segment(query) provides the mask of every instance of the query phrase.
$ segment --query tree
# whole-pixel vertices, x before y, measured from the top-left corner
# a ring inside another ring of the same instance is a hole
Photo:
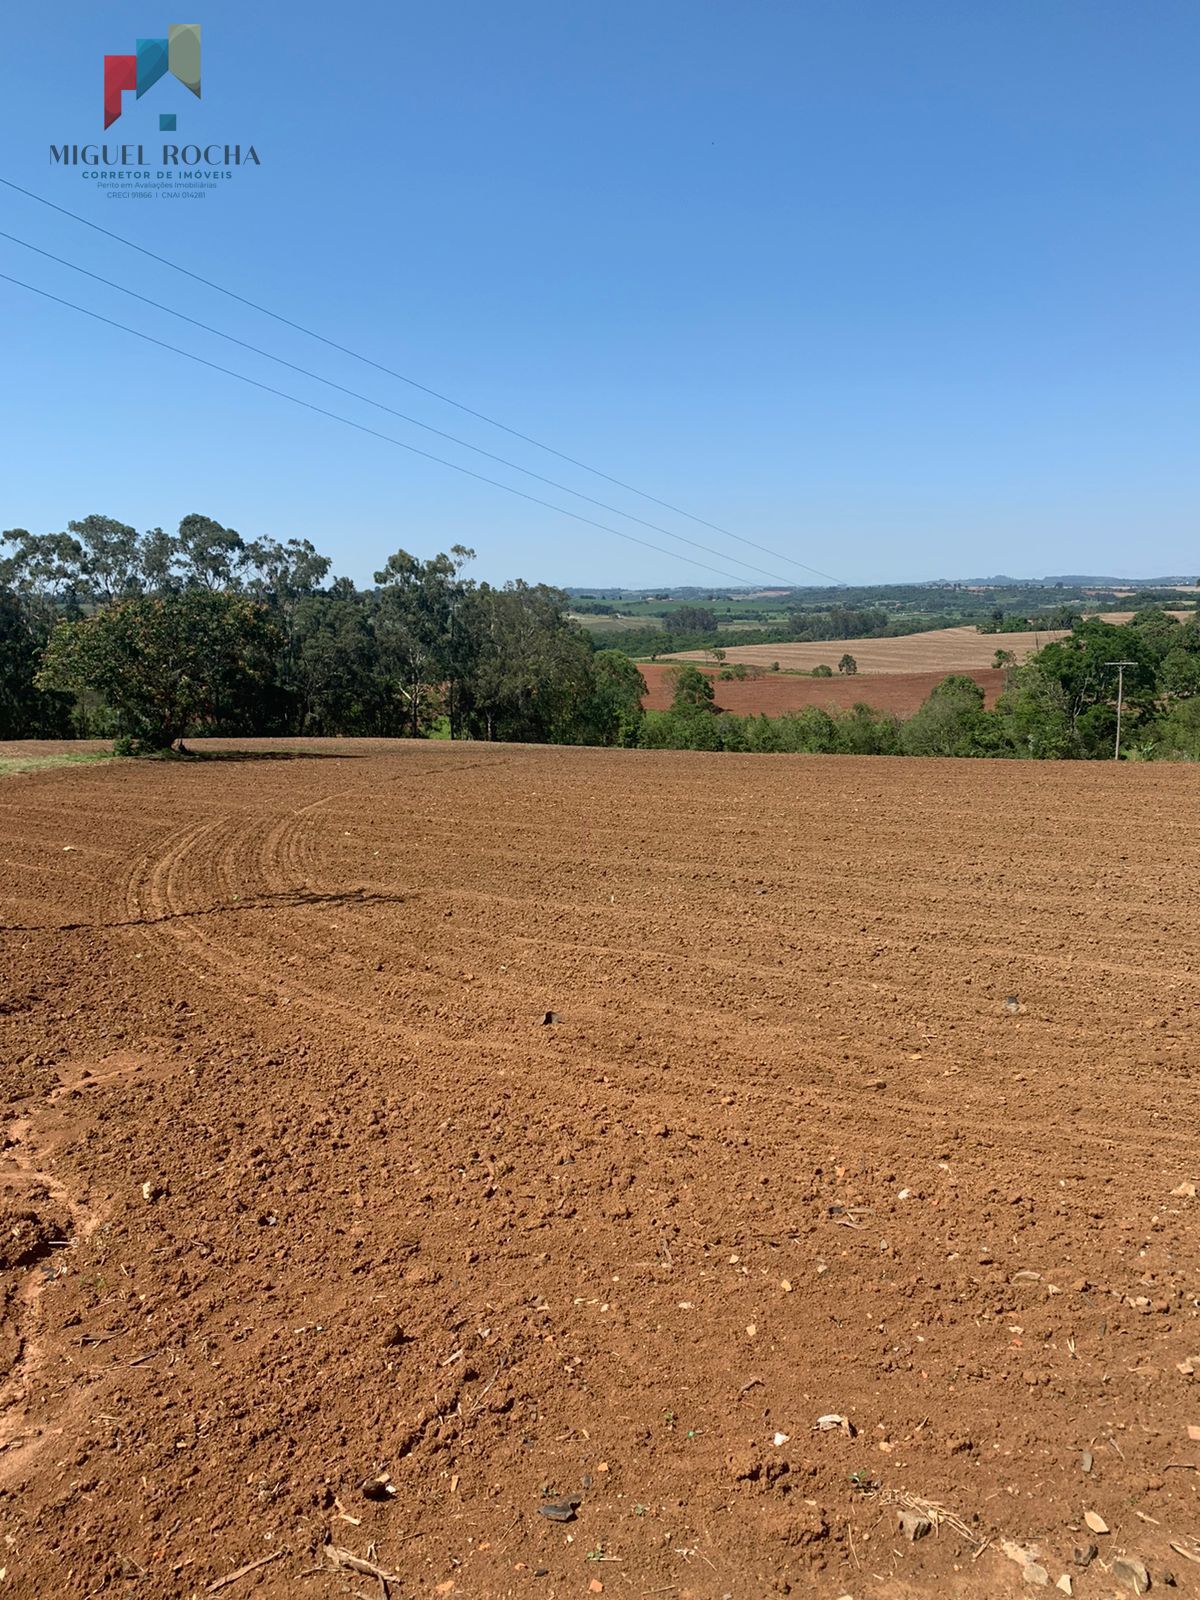
[[[40,689],[97,694],[111,710],[119,731],[151,749],[166,749],[187,732],[210,724],[220,716],[223,702],[243,694],[249,682],[263,682],[270,673],[275,636],[262,608],[246,598],[198,591],[163,597],[139,597],[79,620],[60,623],[51,636],[36,683]]]
[[[854,656],[846,652],[840,659],[838,663],[838,671],[847,675],[856,675],[858,670],[857,662]]]
[[[885,755],[898,753],[901,747],[900,740],[903,725],[891,714],[875,712],[872,708],[861,702],[855,704],[850,712],[836,721],[839,748],[850,754],[869,755]]]
[[[170,593],[186,584],[221,591],[238,586],[238,575],[246,560],[246,547],[238,534],[195,512],[184,518],[175,537],[156,527],[139,538],[134,527],[95,513],[68,523],[66,532],[37,535],[16,529],[0,537],[14,547],[13,554],[0,564],[0,580],[52,601],[65,612],[78,614],[146,593]]]
[[[715,692],[710,678],[693,665],[685,663],[670,670],[669,679],[673,687],[672,711],[684,711],[715,712]]]
[[[71,703],[69,697],[37,689],[35,680],[40,658],[50,631],[49,618],[29,598],[0,587],[0,739],[68,736],[71,732]]]
[[[0,539],[13,547],[12,553],[0,565],[0,580],[27,594],[74,612],[142,592],[136,530],[107,517],[93,514],[79,521],[69,522],[67,531],[36,536],[23,529],[9,530]]]
[[[1079,754],[1086,756],[1111,755],[1112,737],[1109,728],[1111,719],[1104,713],[1088,716],[1096,707],[1114,708],[1118,674],[1108,663],[1126,659],[1134,664],[1124,670],[1124,705],[1130,728],[1154,712],[1157,694],[1155,650],[1151,635],[1132,625],[1114,625],[1093,617],[1079,624],[1073,633],[1044,647],[1035,657],[1038,672],[1057,681],[1065,697]]]
[[[144,586],[140,544],[135,528],[105,516],[93,514],[81,520],[68,522],[68,534],[80,551],[80,576],[91,600],[98,604],[107,604],[141,593]]]
[[[1169,651],[1160,664],[1159,679],[1163,690],[1174,699],[1182,699],[1200,695],[1200,654],[1181,648],[1176,648]]]
[[[308,597],[298,602],[294,622],[294,637],[295,731],[317,735],[346,734],[386,736],[402,731],[404,722],[381,667],[371,623],[373,598],[358,594],[346,580],[339,580],[343,587],[325,595]]]
[[[440,554],[424,562],[401,549],[394,553],[374,578],[381,587],[375,624],[376,636],[385,667],[390,671],[405,708],[408,730],[413,738],[421,736],[440,709],[440,691],[452,668],[451,657],[455,611],[460,595],[458,577],[462,564],[474,553],[457,546],[451,555]]]
[[[785,751],[803,753],[832,753],[841,748],[837,720],[825,709],[813,706],[794,713],[786,714],[778,720],[780,724],[780,740],[778,748]]]
[[[309,540],[291,538],[284,545],[271,538],[261,538],[244,546],[245,565],[254,571],[246,586],[249,592],[263,601],[278,617],[287,618],[301,599],[313,595],[327,576],[331,563],[330,558],[320,555]]]
[[[140,551],[143,584],[146,592],[161,594],[177,591],[179,585],[179,577],[175,570],[179,554],[178,539],[166,533],[159,526],[146,532],[142,537]]]
[[[992,665],[994,669],[1006,668],[1013,665],[1016,659],[1014,652],[1004,649],[997,649],[994,654]]]
[[[1013,673],[1014,682],[1001,698],[997,708],[1008,741],[1014,753],[1032,759],[1063,759],[1079,754],[1079,746],[1072,718],[1069,698],[1060,681],[1053,675],[1041,670],[1036,656],[1030,663]]]
[[[485,583],[464,594],[460,618],[463,661],[467,664],[462,681],[463,724],[467,731],[483,738],[535,742],[572,742],[586,723],[588,701],[594,687],[591,646],[579,627],[568,620],[566,595],[558,589],[516,581],[497,589]]]
[[[189,584],[205,588],[211,592],[224,591],[239,586],[240,573],[247,560],[247,549],[239,534],[204,515],[193,513],[181,519],[176,547],[179,560],[183,566],[185,579]]]
[[[271,701],[276,718],[285,726],[296,726],[298,705],[303,693],[299,660],[302,642],[299,626],[300,608],[306,602],[312,602],[329,570],[331,559],[319,554],[309,540],[290,539],[284,545],[271,538],[262,538],[244,545],[243,569],[247,574],[244,589],[265,607],[280,635],[277,673]],[[314,607],[310,604],[306,613],[310,624],[314,619]]]
[[[1147,607],[1136,612],[1127,625],[1148,648],[1153,657],[1160,662],[1173,648],[1184,630],[1178,618],[1159,607]]]
[[[936,686],[920,709],[901,727],[901,745],[906,754],[924,756],[963,756],[982,753],[981,742],[984,726],[984,690],[974,679],[961,675],[949,675]]]
[[[679,606],[672,616],[673,631],[681,633],[696,633],[709,634],[718,632],[718,621],[714,612],[706,608],[692,605]]]
[[[819,678],[831,678],[833,674],[832,668],[826,664],[822,663],[812,669],[811,676]]]
[[[1155,738],[1155,753],[1166,759],[1200,762],[1200,695],[1179,701],[1152,727]]]
[[[591,659],[592,688],[580,712],[580,733],[588,743],[629,746],[637,745],[643,718],[642,699],[647,691],[645,680],[635,663],[620,650],[597,651]]]

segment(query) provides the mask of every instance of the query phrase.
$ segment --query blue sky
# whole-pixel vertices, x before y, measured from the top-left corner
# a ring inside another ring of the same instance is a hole
[[[853,582],[1006,572],[1192,572],[1200,568],[1197,339],[1200,11],[1192,0],[1006,0],[999,5],[928,0],[634,0],[326,6],[205,0],[191,13],[70,0],[48,21],[36,6],[12,10],[7,25],[1,174],[484,412],[778,553],[769,557],[655,507],[273,323],[4,188],[0,227],[151,297],[147,308],[0,238],[0,270],[662,546],[665,556],[578,524],[0,283],[5,381],[0,436],[0,525],[47,531],[94,510],[148,527],[200,509],[249,535],[308,536],[360,581],[400,545],[425,555],[459,540],[478,549],[477,576],[635,586],[715,581],[683,555],[755,582],[738,560],[801,582],[801,561]],[[50,168],[48,145],[118,138],[254,144],[263,160],[201,201],[110,201],[77,172]],[[710,556],[535,484],[169,317],[168,305],[722,553]],[[203,26],[203,100],[165,78],[103,135],[100,62],[178,19]],[[178,113],[178,134],[158,133],[161,111]]]

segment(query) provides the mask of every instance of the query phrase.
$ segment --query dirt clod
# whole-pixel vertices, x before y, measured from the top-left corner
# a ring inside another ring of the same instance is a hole
[[[41,1211],[9,1206],[0,1206],[0,1272],[7,1272],[34,1264],[52,1252],[56,1241],[63,1241],[68,1225],[61,1218]]]

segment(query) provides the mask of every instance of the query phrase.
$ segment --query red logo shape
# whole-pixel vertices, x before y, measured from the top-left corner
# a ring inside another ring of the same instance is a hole
[[[137,75],[137,59],[135,55],[104,56],[104,126],[106,130],[121,114],[121,91],[136,89]]]

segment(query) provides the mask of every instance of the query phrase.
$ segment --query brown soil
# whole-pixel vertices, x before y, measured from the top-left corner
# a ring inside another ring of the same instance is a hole
[[[0,1427],[3,1592],[19,1597],[378,1596],[385,1587],[333,1549],[395,1574],[392,1596],[895,1596],[1029,1593],[1002,1540],[1037,1546],[1052,1583],[1070,1570],[1077,1595],[1110,1600],[1122,1551],[1195,1593],[1200,1504],[1200,1249],[1194,872],[1200,774],[1188,767],[747,757],[341,741],[301,759],[75,766],[0,781],[0,1082],[6,1102],[5,1207],[22,1234],[0,1257],[7,1376]],[[946,1509],[914,1544],[895,1526],[906,1495]],[[539,1511],[579,1496],[571,1524]],[[1071,1559],[1092,1541],[1100,1555],[1085,1572]]]
[[[904,717],[912,715],[947,674],[942,672],[876,673],[861,677],[810,678],[769,672],[756,679],[721,681],[717,674],[709,670],[715,689],[715,702],[720,709],[742,715],[757,714],[777,715],[816,706],[832,712],[847,710],[860,701],[876,709]],[[672,701],[671,662],[642,663],[640,667],[649,691],[642,702],[647,709],[667,709]],[[1005,674],[1001,669],[975,669],[968,674],[985,688],[985,703],[991,708],[1003,690]]]
[[[971,625],[889,638],[869,638],[819,642],[790,643],[729,647],[726,652],[727,660],[768,667],[777,660],[782,668],[808,671],[822,663],[834,669],[845,652],[855,656],[859,675],[881,673],[933,673],[940,677],[950,673],[971,673],[991,668],[997,649],[1011,652],[1020,664],[1039,647],[1065,636],[1063,631],[981,634]],[[662,659],[704,660],[704,651],[693,651]]]

